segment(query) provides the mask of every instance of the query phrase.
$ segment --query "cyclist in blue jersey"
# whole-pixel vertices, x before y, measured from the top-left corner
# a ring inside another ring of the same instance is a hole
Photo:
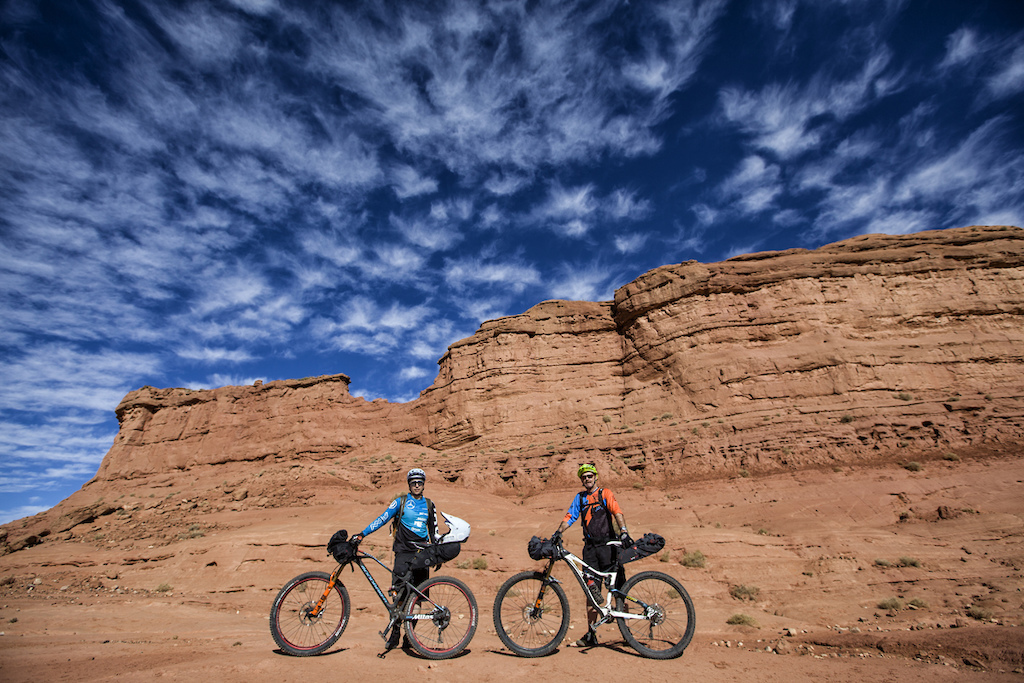
[[[415,586],[429,578],[429,568],[409,569],[418,550],[428,546],[434,541],[437,528],[433,503],[423,495],[425,488],[425,472],[419,468],[412,468],[406,476],[410,494],[400,496],[391,502],[383,513],[375,519],[361,532],[352,536],[351,540],[357,543],[395,518],[393,550],[395,554],[392,588],[393,595],[398,583],[398,577],[408,577]],[[396,647],[400,630],[396,628],[392,631],[391,640],[388,644],[389,649]],[[398,594],[399,603],[404,599],[404,595]]]

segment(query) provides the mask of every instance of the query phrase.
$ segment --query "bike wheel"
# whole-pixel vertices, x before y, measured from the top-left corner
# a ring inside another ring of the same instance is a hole
[[[627,581],[621,590],[627,598],[617,597],[616,609],[621,612],[645,615],[643,619],[618,618],[617,622],[621,633],[631,647],[645,657],[656,659],[667,659],[679,656],[691,641],[695,628],[695,610],[692,600],[680,582],[667,574],[654,571],[638,573]]]
[[[323,653],[339,639],[347,625],[350,614],[351,605],[346,588],[340,581],[336,583],[324,603],[322,610],[315,618],[308,615],[310,611],[325,593],[330,581],[330,575],[324,572],[310,572],[295,577],[282,588],[274,600],[270,614],[270,629],[274,640],[283,651],[293,656],[308,656]]]
[[[497,634],[505,646],[520,656],[537,657],[549,654],[561,643],[568,629],[570,617],[569,604],[564,590],[556,583],[549,583],[544,588],[544,574],[537,572],[523,572],[512,577],[502,585],[496,596],[493,609],[493,619]],[[543,587],[544,598],[538,601]]]
[[[431,659],[448,659],[460,653],[469,643],[476,631],[478,620],[477,603],[471,590],[460,580],[445,576],[436,576],[422,583],[418,588],[429,600],[412,591],[404,607],[406,635],[413,649],[421,655]]]

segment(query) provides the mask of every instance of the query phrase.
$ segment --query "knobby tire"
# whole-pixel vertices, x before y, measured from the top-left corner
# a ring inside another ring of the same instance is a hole
[[[280,590],[273,603],[270,615],[270,629],[274,640],[281,650],[293,656],[308,656],[320,654],[328,649],[340,638],[348,623],[351,607],[348,592],[339,580],[334,586],[317,618],[309,618],[308,613],[324,593],[330,581],[330,575],[324,572],[308,572],[295,577]]]
[[[668,659],[680,656],[693,638],[695,627],[695,610],[691,598],[678,580],[662,572],[646,571],[638,574],[629,579],[622,588],[623,593],[650,606],[654,614],[651,619],[617,619],[620,632],[630,646],[643,656],[654,659]],[[638,613],[643,612],[643,606],[618,596],[616,609],[621,612]]]
[[[545,577],[542,573],[526,571],[513,576],[502,585],[496,596],[493,609],[493,619],[497,634],[506,647],[522,657],[537,657],[549,654],[558,647],[567,633],[570,617],[569,603],[562,587],[556,583],[551,583],[546,587],[543,601],[538,610],[536,602]]]
[[[433,618],[426,620],[405,621],[406,635],[412,648],[423,657],[439,660],[454,657],[464,650],[474,636],[478,622],[478,612],[476,600],[470,589],[460,580],[445,576],[435,576],[422,583],[417,589],[429,597],[429,602],[412,591],[405,604],[404,615],[409,616],[429,614]]]

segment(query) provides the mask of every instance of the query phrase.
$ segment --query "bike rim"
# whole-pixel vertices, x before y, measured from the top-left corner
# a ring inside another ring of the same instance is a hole
[[[435,583],[430,585],[428,594],[429,600],[425,600],[418,595],[413,598],[408,612],[410,616],[429,615],[431,619],[419,619],[407,622],[407,635],[424,649],[437,654],[444,654],[463,647],[466,639],[472,628],[473,620],[472,604],[463,590],[454,584],[446,583]]]
[[[280,635],[295,650],[312,650],[320,646],[341,627],[344,611],[343,599],[333,588],[317,618],[309,618],[309,612],[323,594],[328,582],[321,578],[310,578],[294,586],[279,604],[277,618]]]
[[[673,649],[682,641],[686,633],[689,620],[686,603],[682,596],[669,582],[656,578],[645,578],[629,589],[629,596],[647,605],[646,610],[642,605],[629,601],[623,601],[623,610],[632,614],[645,613],[651,616],[647,619],[628,619],[623,622],[639,644],[652,651],[664,651]]]
[[[539,608],[536,604],[542,583],[534,578],[514,584],[505,595],[500,607],[500,620],[505,631],[511,640],[524,649],[533,650],[546,646],[558,635],[563,619],[562,606],[554,590],[547,590]]]

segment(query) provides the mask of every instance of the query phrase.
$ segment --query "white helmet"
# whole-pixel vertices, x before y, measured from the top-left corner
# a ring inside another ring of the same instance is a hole
[[[438,543],[462,542],[468,539],[471,529],[470,525],[465,520],[442,513],[441,514],[449,528],[449,532],[445,534],[438,539]]]

